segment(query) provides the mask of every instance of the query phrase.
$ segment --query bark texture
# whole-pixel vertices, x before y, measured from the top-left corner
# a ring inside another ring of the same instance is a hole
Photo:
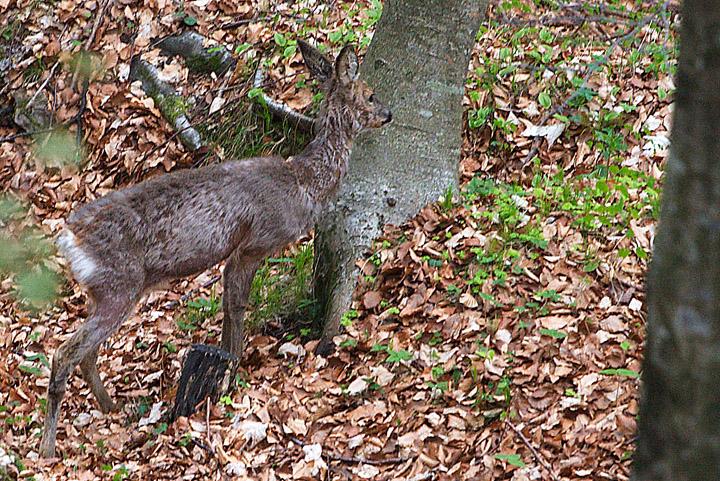
[[[338,333],[340,316],[349,308],[357,277],[355,262],[381,232],[384,224],[400,224],[415,214],[425,205],[436,200],[449,187],[456,187],[461,144],[462,98],[470,54],[487,5],[487,0],[460,1],[426,0],[388,0],[361,68],[361,76],[375,91],[376,96],[393,110],[393,122],[379,131],[362,136],[354,146],[347,176],[340,191],[338,199],[317,228],[315,266],[315,295],[326,323],[319,351],[326,352],[332,348],[332,337]]]
[[[667,162],[663,204],[648,281],[648,331],[642,380],[643,384],[639,421],[639,436],[634,468],[635,481],[679,481],[720,479],[720,318],[720,1],[687,0],[683,4],[680,54],[671,153]]]

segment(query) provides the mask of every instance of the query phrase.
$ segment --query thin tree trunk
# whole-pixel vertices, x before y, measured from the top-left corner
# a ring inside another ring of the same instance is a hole
[[[340,316],[349,308],[357,277],[355,262],[367,250],[386,224],[400,224],[415,214],[425,205],[436,200],[449,187],[456,188],[461,142],[462,100],[467,69],[476,33],[484,16],[487,0],[388,0],[361,69],[361,75],[375,90],[375,94],[392,109],[394,120],[389,126],[360,138],[354,146],[348,174],[334,206],[317,227],[315,266],[315,295],[326,323],[319,351],[326,352],[332,347],[331,338],[338,333]]]
[[[667,162],[663,204],[648,282],[648,330],[642,379],[643,383],[639,422],[639,437],[634,466],[634,479],[638,481],[720,480],[720,327],[720,0],[686,0],[683,5],[680,56],[670,158]]]

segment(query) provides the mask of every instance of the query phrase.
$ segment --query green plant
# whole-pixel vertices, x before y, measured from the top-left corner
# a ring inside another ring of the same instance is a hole
[[[359,318],[359,312],[355,310],[348,310],[341,315],[340,325],[348,329],[352,324],[353,320]]]
[[[542,335],[548,336],[557,339],[561,340],[567,337],[567,333],[558,330],[541,328],[539,332]]]
[[[214,318],[221,306],[220,298],[216,295],[214,287],[209,298],[198,298],[187,302],[185,313],[177,322],[178,327],[183,331],[193,331],[206,320]]]
[[[400,363],[403,361],[409,361],[413,359],[413,354],[406,350],[397,350],[399,351],[391,350],[387,350],[388,356],[384,361],[391,364]]]
[[[269,319],[277,319],[281,320],[291,317],[308,318],[313,319],[315,315],[314,310],[315,305],[310,293],[310,285],[312,274],[313,250],[312,242],[308,242],[288,252],[287,257],[270,258],[258,269],[252,283],[249,299],[249,303],[252,309],[248,316],[248,326],[256,329]]]
[[[499,453],[494,456],[497,460],[505,461],[509,464],[521,468],[526,466],[524,462],[519,454],[513,454]]]

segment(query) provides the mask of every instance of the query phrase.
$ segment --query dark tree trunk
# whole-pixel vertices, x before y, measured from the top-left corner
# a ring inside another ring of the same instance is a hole
[[[378,98],[391,108],[394,120],[389,126],[360,138],[354,146],[348,174],[335,205],[317,227],[315,266],[315,295],[326,323],[320,350],[325,352],[332,347],[331,340],[338,333],[340,316],[349,308],[357,277],[355,262],[364,253],[386,224],[400,224],[415,214],[425,205],[436,200],[449,187],[456,188],[461,142],[462,100],[467,69],[476,33],[484,16],[487,0],[388,0],[361,69],[361,76],[373,87]]]
[[[720,480],[720,48],[720,0],[686,0],[683,5],[680,56],[670,158],[667,162],[663,204],[648,281],[648,330],[642,379],[643,383],[639,422],[639,439],[634,465],[634,479],[638,481]]]

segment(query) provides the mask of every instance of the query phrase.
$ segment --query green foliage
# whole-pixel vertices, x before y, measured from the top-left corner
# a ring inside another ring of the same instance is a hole
[[[519,454],[511,454],[499,453],[494,456],[497,460],[505,461],[509,464],[521,468],[526,466],[524,462]]]
[[[193,300],[187,302],[185,312],[183,316],[177,320],[178,327],[183,331],[193,331],[199,327],[205,320],[214,318],[221,306],[220,298],[215,294],[215,290],[213,289],[209,298],[200,298]]]
[[[281,49],[282,53],[282,57],[286,60],[290,58],[294,55],[297,50],[297,44],[296,40],[292,40],[287,38],[284,34],[277,32],[274,35],[274,40],[277,46]]]
[[[82,150],[76,142],[75,136],[65,129],[56,129],[49,133],[36,135],[34,139],[33,149],[35,156],[41,163],[50,167],[60,167],[68,164],[79,163],[83,156]]]
[[[387,352],[388,356],[384,361],[391,364],[400,363],[403,361],[409,361],[413,359],[413,354],[406,350],[400,350],[396,351],[388,348]]]
[[[60,276],[49,267],[47,261],[54,251],[52,244],[32,223],[27,217],[26,208],[9,197],[0,197],[0,275],[13,277],[15,289],[14,294],[26,307],[34,310],[44,308],[55,299],[60,282]]]
[[[619,368],[615,369],[611,368],[612,369],[605,369],[600,371],[600,374],[623,377],[639,378],[641,376],[638,372],[628,369],[623,368]]]
[[[360,316],[358,310],[349,310],[345,312],[341,315],[340,325],[346,328],[348,328],[352,325],[352,321]]]
[[[279,258],[268,258],[258,270],[253,280],[249,299],[249,303],[252,309],[248,316],[248,325],[252,328],[257,328],[269,319],[283,320],[292,317],[311,319],[315,317],[314,309],[315,305],[310,292],[310,284],[312,279],[313,247],[312,241],[299,246],[290,256]]]
[[[565,332],[553,329],[549,329],[541,328],[540,330],[540,334],[543,335],[551,337],[555,339],[563,339],[568,336]]]
[[[307,135],[295,129],[285,122],[277,122],[271,115],[264,103],[261,88],[251,88],[247,94],[247,98],[239,100],[228,109],[224,109],[221,118],[212,117],[198,128],[202,136],[210,142],[216,144],[228,159],[239,159],[271,155],[279,155],[285,157],[295,154],[303,148],[309,139]],[[248,65],[248,73],[255,65]]]

